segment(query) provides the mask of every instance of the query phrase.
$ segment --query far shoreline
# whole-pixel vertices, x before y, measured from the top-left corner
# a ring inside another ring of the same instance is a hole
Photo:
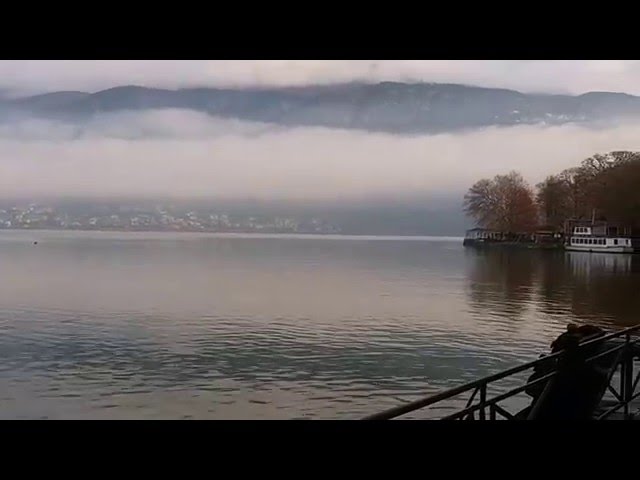
[[[297,233],[288,233],[284,232],[272,233],[250,232],[225,232],[186,230],[147,230],[85,229],[43,229],[11,228],[1,228],[0,235],[4,232],[18,233],[69,234],[90,234],[95,233],[99,234],[128,235],[136,236],[149,235],[156,236],[173,235],[197,237],[224,238],[262,238],[266,239],[273,238],[305,239],[350,240],[377,240],[432,241],[463,241],[464,236],[434,235],[387,235],[365,234],[353,234]]]

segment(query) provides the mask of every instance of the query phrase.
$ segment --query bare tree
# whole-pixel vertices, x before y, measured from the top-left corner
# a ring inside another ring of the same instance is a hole
[[[615,222],[620,222],[632,227],[640,227],[640,155],[636,154],[635,158],[629,154],[624,161],[619,161],[612,167],[600,173],[596,179],[595,186],[592,191],[594,205],[603,218]]]
[[[571,199],[568,184],[559,176],[548,176],[545,180],[537,185],[537,189],[536,202],[544,223],[557,228],[561,228],[567,218],[571,217],[571,209],[572,211]]]
[[[590,217],[592,206],[589,197],[589,184],[590,180],[589,175],[585,174],[584,170],[579,167],[563,170],[557,177],[562,186],[563,191],[566,195],[567,208],[564,213],[569,217],[578,219]]]
[[[545,222],[559,228],[567,218],[590,219],[595,214],[596,218],[619,222],[635,227],[640,227],[640,152],[624,151],[615,151],[605,154],[596,154],[582,161],[579,167],[567,169],[556,175],[549,176],[537,186],[536,198],[520,174],[514,172],[479,181],[471,187],[465,196],[464,203],[465,212],[481,226],[510,233],[529,231],[536,223],[539,211]]]
[[[506,175],[498,175],[492,179],[484,179],[477,182],[469,189],[464,199],[464,208],[466,213],[476,220],[477,224],[483,227],[510,233],[530,231],[537,224],[537,211],[532,190],[520,174],[516,172],[511,172]]]
[[[620,151],[615,151],[605,154],[596,154],[582,161],[580,166],[561,172],[558,176],[564,184],[570,207],[567,211],[567,217],[579,218],[591,218],[595,212],[597,217],[611,219],[617,216],[615,211],[621,209],[625,206],[616,200],[620,198],[620,189],[624,187],[637,188],[638,184],[629,185],[629,179],[624,178],[623,172],[627,172],[631,176],[628,178],[634,178],[635,170],[640,162],[640,152]]]

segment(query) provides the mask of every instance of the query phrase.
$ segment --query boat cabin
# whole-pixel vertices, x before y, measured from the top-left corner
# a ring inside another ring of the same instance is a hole
[[[586,226],[575,226],[572,233],[565,247],[568,250],[574,251],[597,252],[622,253],[633,253],[634,249],[631,238],[616,236],[609,236],[599,232],[594,234],[592,227]]]

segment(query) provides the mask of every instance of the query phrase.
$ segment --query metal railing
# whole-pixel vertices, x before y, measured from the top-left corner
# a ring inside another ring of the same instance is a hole
[[[499,404],[523,392],[531,387],[549,380],[558,374],[558,362],[567,352],[561,351],[530,362],[436,394],[365,417],[364,420],[385,420],[392,419],[436,405],[470,392],[470,396],[464,408],[439,418],[445,420],[475,420],[477,415],[479,420],[515,419],[516,413],[509,412],[506,406]],[[640,324],[635,326],[589,340],[578,345],[576,351],[584,351],[588,348],[602,346],[609,341],[615,346],[585,359],[583,364],[588,364],[609,356],[615,356],[612,367],[609,371],[607,381],[607,391],[613,395],[615,402],[603,412],[593,417],[598,420],[604,420],[622,408],[625,420],[633,417],[630,408],[631,402],[640,396],[640,392],[636,392],[640,381],[640,371],[634,376],[634,362],[639,356],[640,338],[633,336],[640,333]],[[525,372],[543,364],[551,362],[555,365],[553,371],[532,381],[527,381],[522,385],[489,398],[488,387],[503,379]],[[619,385],[617,389],[614,385],[614,375],[619,372]]]

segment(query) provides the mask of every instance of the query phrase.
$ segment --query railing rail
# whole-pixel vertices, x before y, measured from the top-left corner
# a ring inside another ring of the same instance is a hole
[[[537,379],[488,399],[487,392],[489,386],[503,379],[534,368],[545,363],[550,363],[563,357],[566,353],[562,351],[538,359],[430,396],[365,417],[364,420],[386,420],[396,418],[434,405],[459,396],[464,393],[472,392],[464,408],[440,418],[445,420],[466,419],[475,419],[475,412],[478,412],[480,420],[486,420],[488,411],[488,419],[495,420],[499,414],[502,418],[513,419],[515,415],[497,404],[522,392],[533,386],[553,378],[557,373],[557,361],[555,370]],[[607,388],[618,401],[595,419],[605,419],[622,408],[626,419],[630,417],[630,403],[640,395],[636,390],[640,382],[640,371],[634,376],[634,350],[637,354],[639,339],[632,334],[640,334],[640,324],[624,329],[580,343],[575,351],[579,351],[592,347],[599,346],[610,340],[619,339],[624,340],[617,345],[586,359],[584,364],[592,362],[617,353],[614,366],[609,375]],[[620,383],[618,392],[611,384],[614,373],[620,370]],[[479,393],[479,400],[474,403]]]

